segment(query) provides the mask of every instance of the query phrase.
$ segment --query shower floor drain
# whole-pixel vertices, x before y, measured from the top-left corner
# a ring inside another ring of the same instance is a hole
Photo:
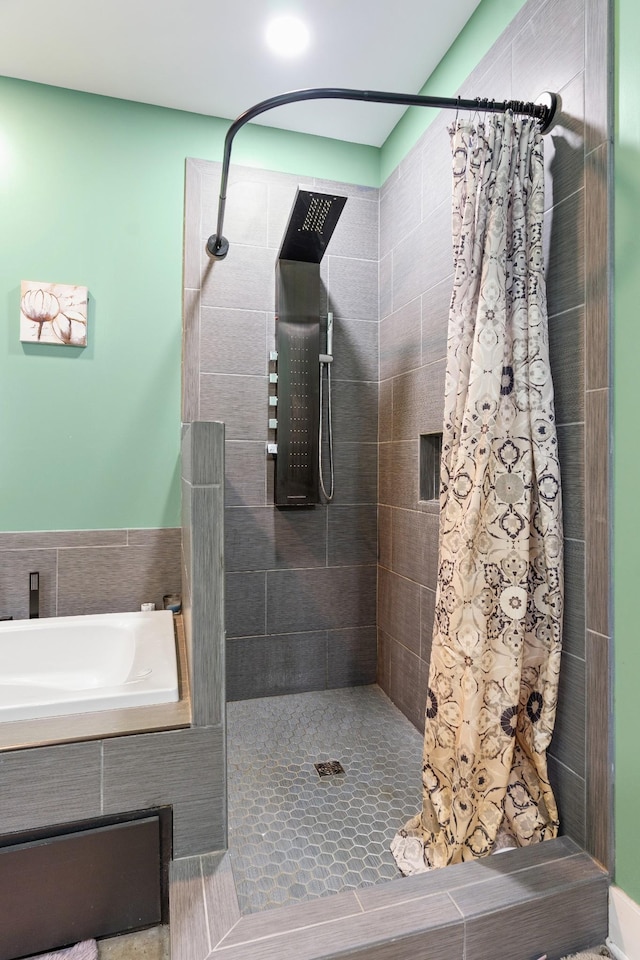
[[[316,763],[314,765],[320,777],[328,777],[346,773],[340,762],[336,760],[331,760],[322,762]]]

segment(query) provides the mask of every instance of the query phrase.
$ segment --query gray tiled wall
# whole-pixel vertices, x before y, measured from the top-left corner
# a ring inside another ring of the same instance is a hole
[[[163,594],[180,592],[180,528],[161,529],[130,529],[0,533],[0,615],[27,618],[29,611],[29,572],[40,571],[40,616],[66,616],[139,610],[141,603],[151,601],[161,610]]]
[[[568,0],[563,4],[530,0],[461,88],[460,95],[535,98],[545,89],[559,91],[564,109],[558,125],[545,140],[547,178],[546,255],[551,356],[563,484],[566,561],[565,639],[559,709],[549,764],[560,807],[563,829],[609,867],[611,863],[610,642],[608,530],[609,319],[607,271],[610,131],[608,87],[609,15],[607,0]],[[433,506],[418,501],[418,438],[420,433],[440,430],[448,303],[451,284],[449,119],[438,119],[381,188],[379,491],[379,570],[378,589],[379,683],[418,727],[422,727],[432,626],[437,527]]]
[[[231,245],[227,259],[213,263],[204,254],[204,243],[214,224],[220,165],[189,159],[186,170],[184,379],[183,384],[183,420],[223,421],[226,429],[225,524],[227,698],[235,699],[374,682],[376,673],[377,446],[378,336],[378,190],[231,166],[225,229]],[[321,313],[334,312],[333,402],[336,488],[334,503],[311,510],[279,511],[273,505],[273,461],[266,454],[269,412],[268,355],[275,338],[274,276],[277,255],[298,185],[349,196],[321,268]]]

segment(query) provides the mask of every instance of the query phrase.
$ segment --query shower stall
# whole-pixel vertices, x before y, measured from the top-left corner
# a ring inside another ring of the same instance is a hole
[[[378,189],[231,165],[225,231],[230,248],[224,261],[202,260],[201,216],[210,216],[221,166],[194,159],[187,162],[187,220],[185,230],[185,371],[183,420],[222,420],[226,426],[225,557],[226,695],[231,715],[252,700],[378,685],[417,730],[422,729],[434,609],[438,531],[438,502],[425,496],[428,447],[435,449],[442,429],[447,316],[452,280],[450,170],[447,118],[439,118]],[[564,111],[553,137],[546,139],[549,327],[561,468],[565,486],[566,583],[565,641],[556,731],[549,753],[549,771],[560,810],[561,832],[608,865],[611,861],[608,758],[608,655],[600,640],[608,628],[585,613],[588,582],[590,611],[602,584],[585,580],[585,542],[594,545],[592,519],[585,510],[585,492],[594,517],[599,513],[583,463],[595,461],[593,426],[584,422],[597,398],[588,396],[581,370],[587,348],[584,315],[593,316],[595,290],[582,282],[583,253],[606,250],[593,217],[586,219],[587,237],[578,231],[586,207],[600,196],[595,157],[586,182],[580,157],[567,166],[564,145],[583,120],[584,49],[580,31],[564,29],[540,6],[529,2],[462,92],[500,88],[503,62],[520,64],[512,83],[520,95],[534,99],[544,84],[560,91]],[[279,443],[280,409],[269,406],[281,360],[276,338],[277,259],[298,191],[348,199],[317,273],[319,318],[333,317],[333,349],[319,336],[312,353],[331,355],[335,493],[330,504],[322,497],[309,509],[281,509],[273,505],[278,455],[269,454],[266,443]],[[585,12],[582,0],[571,0],[571,23]],[[606,143],[606,130],[588,142],[593,153]],[[544,66],[532,77],[523,65],[534,62]],[[318,756],[317,761],[341,760],[341,756]],[[382,743],[381,756],[394,746]]]

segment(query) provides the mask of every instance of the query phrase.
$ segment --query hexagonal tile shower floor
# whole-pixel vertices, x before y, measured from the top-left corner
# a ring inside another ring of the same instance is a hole
[[[229,848],[241,911],[250,913],[400,877],[388,845],[399,826],[418,809],[421,801],[421,770],[422,736],[376,685],[235,702],[227,704],[227,725]],[[345,772],[321,777],[314,765],[338,760]]]

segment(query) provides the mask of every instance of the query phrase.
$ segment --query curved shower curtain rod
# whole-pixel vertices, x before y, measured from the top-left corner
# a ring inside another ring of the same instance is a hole
[[[236,134],[242,126],[260,114],[276,107],[295,102],[314,99],[338,99],[417,106],[433,107],[439,109],[474,110],[484,112],[502,112],[509,110],[516,114],[536,117],[540,121],[542,133],[549,130],[553,122],[558,105],[558,94],[546,92],[541,95],[536,103],[513,100],[498,101],[481,98],[469,99],[459,98],[442,98],[420,95],[400,94],[382,91],[371,91],[343,88],[307,88],[288,92],[259,102],[237,117],[230,126],[225,136],[216,232],[209,237],[206,246],[207,253],[213,259],[220,260],[227,256],[229,243],[222,233],[232,143]]]

